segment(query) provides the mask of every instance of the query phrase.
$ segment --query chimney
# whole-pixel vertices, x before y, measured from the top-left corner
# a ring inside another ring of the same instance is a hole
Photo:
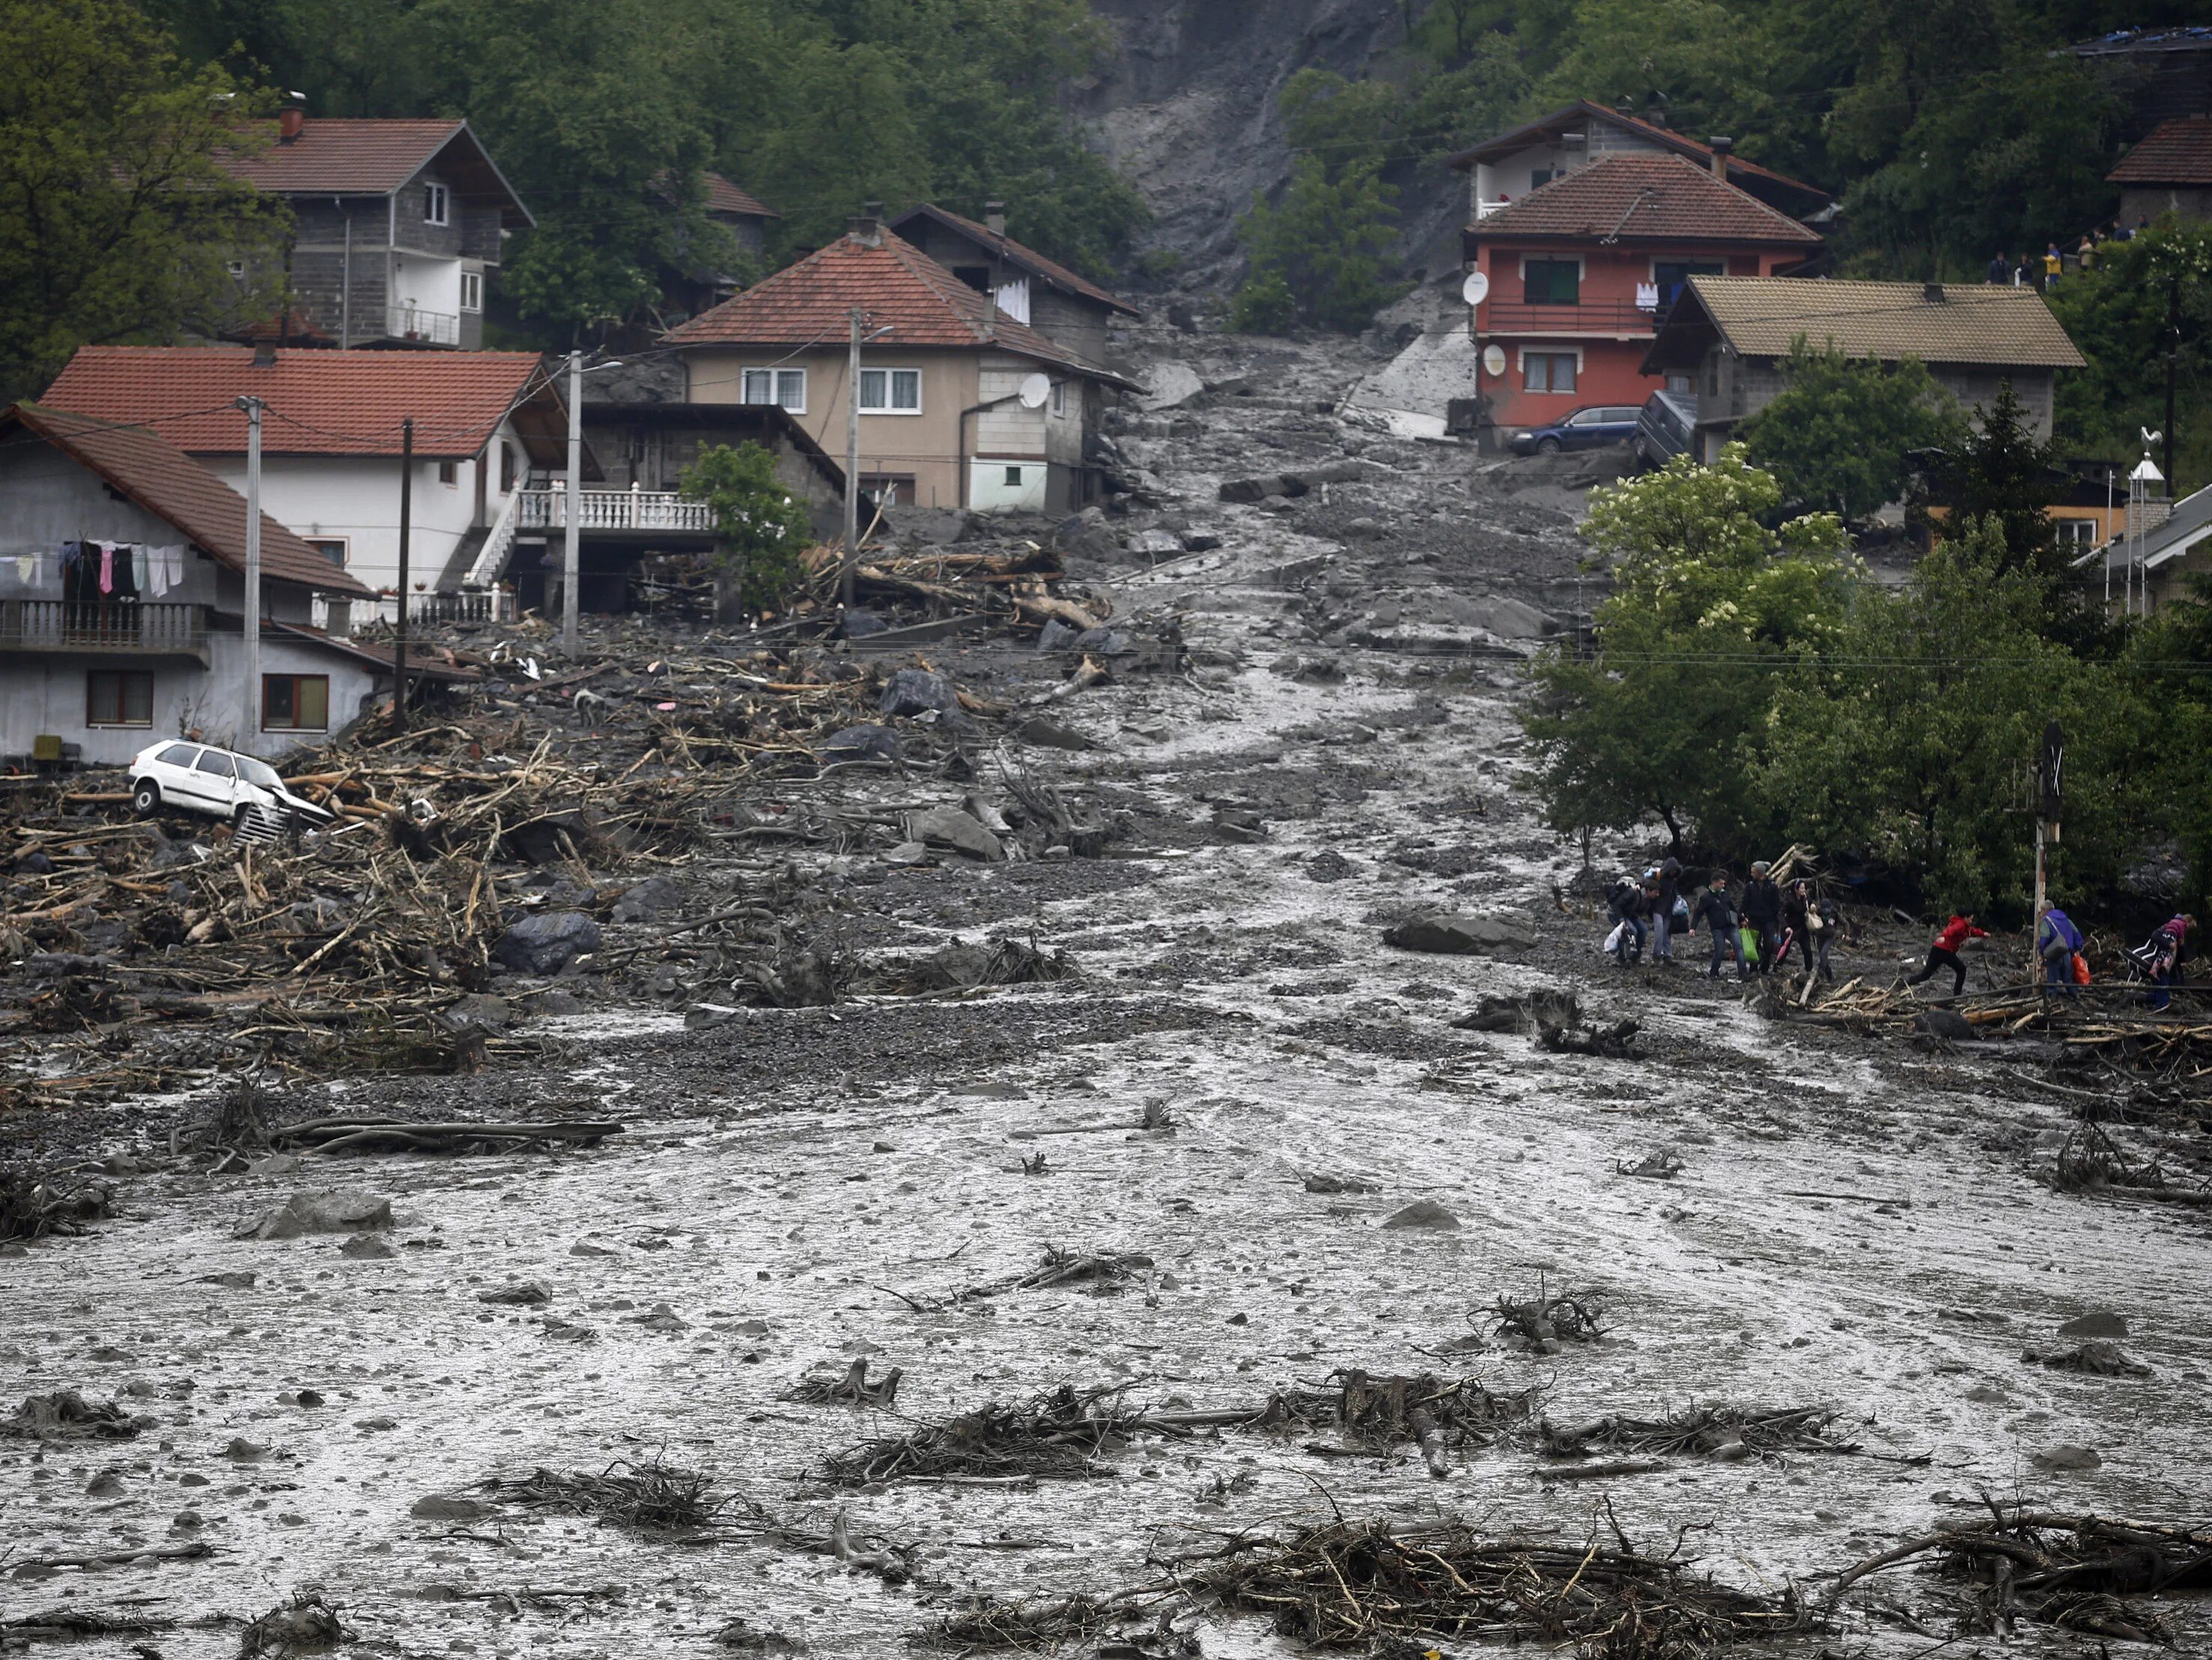
[[[1930,281],[1923,283],[1923,300],[1929,303],[1946,303],[1947,296],[1944,286],[1941,282]]]
[[[985,204],[985,224],[994,235],[1002,236],[1006,234],[1006,224],[1004,202],[992,199]]]
[[[275,367],[277,360],[277,348],[274,343],[265,340],[258,340],[254,345],[252,362],[254,367],[264,368]]]
[[[306,100],[304,94],[295,92],[287,94],[279,116],[279,143],[284,144],[296,143],[303,132],[305,115],[304,107]]]
[[[1724,182],[1729,177],[1729,161],[1733,149],[1733,137],[1723,136],[1715,136],[1710,141],[1711,157],[1711,167],[1714,177]]]
[[[879,248],[882,245],[882,204],[878,200],[865,203],[862,213],[848,221],[848,235],[852,240],[862,246]]]
[[[1664,129],[1668,125],[1667,99],[1663,93],[1653,93],[1649,98],[1644,119],[1650,125]]]

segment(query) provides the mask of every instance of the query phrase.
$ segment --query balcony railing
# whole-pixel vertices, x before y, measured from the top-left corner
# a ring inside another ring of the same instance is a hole
[[[409,614],[412,622],[433,623],[502,623],[516,621],[517,611],[513,591],[502,586],[483,588],[469,588],[455,593],[422,592],[410,595]],[[398,603],[397,595],[385,594],[374,600],[355,599],[334,611],[326,596],[317,595],[311,608],[310,625],[328,631],[350,634],[364,631],[374,623],[396,624]]]
[[[457,346],[459,343],[459,317],[422,309],[410,305],[392,305],[388,308],[387,331],[392,337],[433,344]]]
[[[581,492],[577,521],[581,531],[712,532],[714,526],[711,508],[707,503],[689,500],[676,493],[603,489]],[[563,489],[520,491],[520,528],[533,530],[566,529],[567,524],[567,492]]]
[[[1649,335],[1655,333],[1662,310],[1643,307],[1628,301],[1607,301],[1567,304],[1491,300],[1484,306],[1480,333]]]
[[[207,635],[204,606],[180,603],[84,603],[64,600],[15,599],[0,602],[0,648],[29,651],[78,651],[107,653],[196,654],[204,653]]]

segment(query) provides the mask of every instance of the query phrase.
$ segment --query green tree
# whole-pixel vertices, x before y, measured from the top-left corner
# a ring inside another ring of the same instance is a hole
[[[1738,429],[1754,461],[1781,480],[1786,502],[1803,509],[1826,509],[1854,521],[1905,496],[1911,453],[1957,444],[1963,430],[1953,403],[1921,362],[1909,357],[1893,365],[1848,356],[1832,345],[1816,353],[1800,335],[1779,366],[1785,389]]]
[[[2061,889],[2080,895],[2115,875],[2133,823],[2125,769],[2105,763],[2114,731],[2138,718],[2118,678],[2044,638],[2045,597],[2035,574],[2011,560],[2002,525],[1973,520],[1926,555],[1900,593],[1863,587],[1831,651],[1816,672],[1785,679],[1778,688],[1752,781],[1788,836],[1830,852],[1895,866],[1943,904],[2024,914],[2033,859],[2028,822],[2019,812],[2021,769],[2037,756],[2046,721],[2059,718],[2069,737],[2067,883]]]
[[[1935,471],[1931,500],[1947,509],[1952,523],[1976,523],[2001,543],[2003,566],[2031,572],[2051,597],[2071,575],[2045,509],[2052,499],[2055,483],[2063,477],[2054,451],[2032,431],[2025,410],[2008,380],[2001,385],[1997,398],[1961,431],[1945,461]]]
[[[1831,514],[1808,516],[1768,529],[1783,501],[1778,481],[1749,465],[1742,446],[1731,444],[1709,468],[1678,456],[1662,471],[1593,492],[1583,533],[1595,552],[1613,563],[1615,588],[1595,614],[1595,650],[1587,656],[1559,648],[1540,659],[1533,672],[1535,694],[1522,718],[1539,761],[1537,787],[1549,823],[1565,832],[1591,825],[1625,830],[1656,817],[1679,853],[1691,836],[1723,851],[1749,846],[1763,834],[1767,816],[1749,786],[1776,681],[1831,648],[1844,624],[1850,568],[1844,526]]]
[[[125,0],[0,0],[0,396],[32,395],[80,344],[136,340],[165,344],[186,330],[206,332],[275,310],[283,210],[230,176],[224,161],[261,143],[253,118],[269,112],[269,100],[218,68],[180,62],[166,36]],[[242,283],[226,269],[234,259],[252,274]]]
[[[1382,280],[1382,257],[1395,233],[1391,205],[1396,191],[1382,180],[1379,162],[1365,158],[1346,161],[1333,169],[1316,155],[1304,155],[1295,161],[1291,180],[1279,207],[1258,201],[1238,230],[1249,259],[1249,275],[1237,298],[1238,314],[1255,316],[1275,307],[1279,295],[1287,292],[1297,319],[1327,328],[1355,331],[1367,325],[1376,311],[1404,292]]]
[[[776,478],[775,455],[750,440],[738,447],[710,446],[680,477],[680,491],[686,498],[708,503],[716,521],[718,564],[737,580],[739,601],[749,611],[781,608],[803,575],[800,556],[812,538],[807,508]]]

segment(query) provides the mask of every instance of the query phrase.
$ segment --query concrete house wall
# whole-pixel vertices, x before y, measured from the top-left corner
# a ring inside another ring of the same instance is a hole
[[[395,324],[395,306],[457,319],[458,338],[427,342],[473,350],[483,346],[482,298],[495,283],[501,256],[501,212],[496,205],[465,200],[459,183],[431,167],[390,195],[341,196],[285,193],[294,222],[289,255],[290,278],[300,307],[319,331],[343,346],[404,337],[404,315]],[[447,224],[435,225],[427,219],[429,185],[447,187]],[[478,306],[469,311],[462,307],[464,271],[478,276]]]

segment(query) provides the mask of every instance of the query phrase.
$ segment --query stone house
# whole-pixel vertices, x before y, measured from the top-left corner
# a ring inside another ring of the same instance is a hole
[[[2129,228],[2170,213],[2197,223],[2212,222],[2212,115],[2198,114],[2172,119],[2160,124],[2128,152],[2106,179],[2120,189],[2119,224]]]
[[[1686,377],[1698,400],[1694,453],[1699,460],[1712,460],[1741,421],[1763,408],[1784,389],[1779,364],[1801,337],[1815,351],[1832,346],[1849,356],[1887,362],[1914,357],[1966,409],[1982,410],[2009,383],[2038,438],[2051,436],[2056,372],[2085,362],[2039,293],[2030,288],[1692,275],[1657,330],[1643,367],[1647,374]]]

